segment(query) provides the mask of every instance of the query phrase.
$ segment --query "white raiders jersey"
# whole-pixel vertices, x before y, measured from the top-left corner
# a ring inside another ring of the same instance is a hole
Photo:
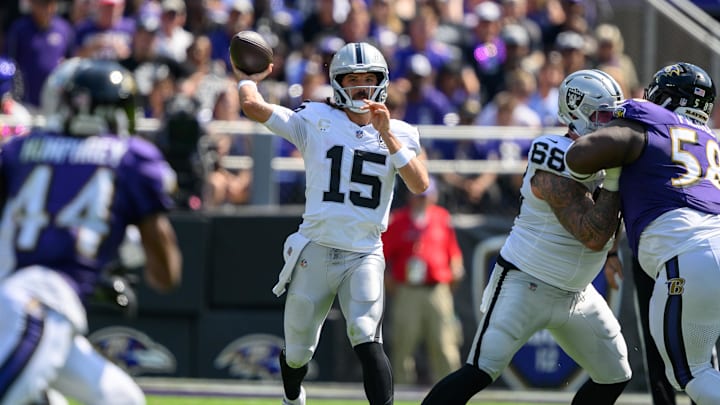
[[[350,121],[344,111],[320,102],[307,102],[294,111],[281,106],[275,106],[272,116],[264,124],[269,130],[293,143],[301,153],[304,160],[306,177],[305,210],[299,230],[305,237],[323,246],[357,252],[370,252],[382,247],[381,234],[386,230],[397,170],[390,161],[389,152],[379,134],[372,125],[360,126]],[[402,121],[393,119],[390,123],[390,130],[400,142],[418,155],[420,151],[419,133],[416,128]]]
[[[523,271],[553,286],[570,291],[581,291],[592,281],[604,265],[607,253],[613,242],[613,237],[602,251],[594,251],[586,247],[563,227],[548,204],[534,195],[531,188],[531,180],[538,170],[546,171],[563,177],[572,178],[564,164],[564,154],[573,142],[569,137],[554,135],[543,135],[534,140],[529,151],[527,169],[524,175],[521,191],[522,201],[519,214],[515,219],[513,227],[500,253],[507,260]],[[582,183],[592,192],[602,183],[602,175],[595,175]]]

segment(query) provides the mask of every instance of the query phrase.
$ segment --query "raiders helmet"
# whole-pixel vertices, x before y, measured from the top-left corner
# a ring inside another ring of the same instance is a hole
[[[353,101],[348,91],[353,88],[343,88],[341,84],[343,77],[350,73],[374,73],[377,77],[378,86],[369,86],[369,100],[384,103],[387,97],[387,89],[389,82],[388,66],[383,55],[378,49],[367,43],[348,43],[337,51],[332,59],[329,70],[330,83],[334,93],[334,103],[342,108],[347,108],[354,112],[363,113],[367,111],[358,109],[365,103],[359,100]]]
[[[714,83],[708,74],[701,68],[693,64],[681,62],[664,67],[654,74],[653,78],[645,90],[644,95],[645,99],[672,111],[682,114],[703,123],[707,122],[712,111],[716,94]]]
[[[584,135],[595,130],[604,123],[597,121],[595,111],[612,111],[623,98],[623,94],[618,83],[609,75],[601,70],[593,69],[580,70],[569,75],[564,79],[559,88],[558,115],[561,122],[570,126],[573,131],[579,135]]]
[[[88,136],[106,133],[125,134],[135,133],[136,84],[131,73],[115,61],[73,58],[60,65],[48,78],[43,89],[41,98],[43,112],[48,119],[48,129],[66,132],[71,135]]]

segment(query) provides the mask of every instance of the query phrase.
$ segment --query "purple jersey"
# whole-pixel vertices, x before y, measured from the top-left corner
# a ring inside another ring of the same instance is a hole
[[[620,182],[622,209],[631,250],[637,255],[640,236],[646,227],[655,219],[666,212],[680,208],[690,208],[704,213],[720,214],[720,172],[718,168],[718,158],[720,150],[713,132],[705,125],[697,124],[686,118],[653,103],[641,100],[629,100],[622,104],[615,113],[615,117],[628,119],[642,123],[646,127],[647,143],[644,150],[636,161],[623,167]]]
[[[9,271],[31,265],[41,265],[55,269],[65,275],[81,298],[91,293],[104,266],[116,257],[118,247],[124,238],[126,225],[139,223],[143,219],[153,214],[166,211],[173,205],[169,192],[174,189],[175,175],[154,145],[142,139],[116,136],[72,137],[36,132],[24,137],[15,138],[5,145],[0,153],[0,173],[7,193],[0,231],[0,253],[3,259],[0,270]]]
[[[74,47],[74,37],[75,33],[71,25],[61,17],[54,16],[46,30],[40,29],[34,22],[30,16],[23,16],[13,23],[8,32],[6,42],[6,54],[16,62],[22,74],[24,88],[23,101],[39,107],[42,87],[47,77],[58,65],[63,60],[71,55]]]
[[[121,59],[126,55],[118,55],[115,47],[114,42],[120,42],[126,44],[128,49],[132,49],[132,42],[136,27],[134,21],[129,18],[122,18],[114,24],[114,26],[107,29],[99,28],[93,20],[87,20],[77,28],[76,35],[76,47],[80,48],[96,42],[103,44],[89,57],[104,59],[112,59],[117,60]]]

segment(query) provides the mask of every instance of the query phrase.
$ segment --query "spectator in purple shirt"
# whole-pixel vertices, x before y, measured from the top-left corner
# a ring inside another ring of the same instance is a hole
[[[65,58],[71,56],[72,49],[74,44],[74,33],[72,27],[62,18],[57,15],[57,0],[30,0],[30,14],[21,17],[10,26],[6,40],[5,53],[10,59],[14,60],[22,76],[23,92],[21,101],[32,107],[39,107],[41,87],[50,72]]]
[[[409,75],[411,70],[411,59],[417,54],[421,54],[425,55],[434,71],[438,70],[444,65],[450,61],[458,57],[460,55],[453,55],[451,47],[435,38],[435,33],[440,19],[431,6],[423,6],[418,9],[417,15],[409,22],[408,31],[408,44],[399,48],[393,56],[395,62],[391,75],[392,80]]]
[[[27,134],[32,125],[32,117],[28,110],[14,98],[17,67],[13,62],[6,58],[0,58],[0,114],[9,116],[9,120],[4,119],[0,120],[0,144],[4,143],[13,137]]]
[[[472,30],[473,36],[470,47],[465,52],[466,60],[474,67],[481,85],[481,98],[483,105],[489,102],[499,92],[505,89],[503,66],[507,56],[505,44],[500,36],[502,25],[500,7],[495,2],[485,1],[476,6],[473,13],[467,15],[467,24]]]
[[[77,29],[76,46],[76,56],[94,58],[120,60],[127,58],[131,53],[133,36],[135,29],[135,23],[133,19],[124,17],[125,0],[95,0],[96,12],[94,16],[79,25]]]
[[[239,31],[252,29],[255,22],[254,8],[251,0],[233,0],[228,13],[228,17],[226,23],[216,27],[208,33],[212,46],[212,58],[224,62],[227,72],[232,72],[229,56],[229,47],[231,38]]]
[[[444,125],[448,115],[454,111],[451,103],[446,96],[435,87],[432,72],[432,67],[427,57],[422,54],[415,54],[409,60],[409,67],[407,78],[398,80],[406,80],[409,86],[407,93],[407,108],[404,120],[411,124],[418,125]]]

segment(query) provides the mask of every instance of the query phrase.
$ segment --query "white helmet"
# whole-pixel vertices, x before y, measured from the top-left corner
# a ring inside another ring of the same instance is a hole
[[[560,121],[570,126],[573,131],[579,135],[583,135],[595,130],[604,124],[590,117],[597,111],[613,111],[618,104],[624,98],[619,85],[609,74],[597,69],[589,69],[587,70],[580,70],[570,74],[564,79],[559,88],[558,105],[559,105],[558,114]]]
[[[353,101],[348,91],[355,87],[343,88],[341,84],[343,76],[350,73],[375,73],[378,79],[378,86],[361,86],[369,88],[369,100],[384,103],[387,97],[387,89],[389,82],[388,66],[382,54],[378,49],[367,43],[348,43],[337,51],[332,59],[329,70],[330,83],[333,89],[335,104],[342,108],[347,108],[354,112],[363,113],[368,111],[359,109],[365,104],[359,100]]]

